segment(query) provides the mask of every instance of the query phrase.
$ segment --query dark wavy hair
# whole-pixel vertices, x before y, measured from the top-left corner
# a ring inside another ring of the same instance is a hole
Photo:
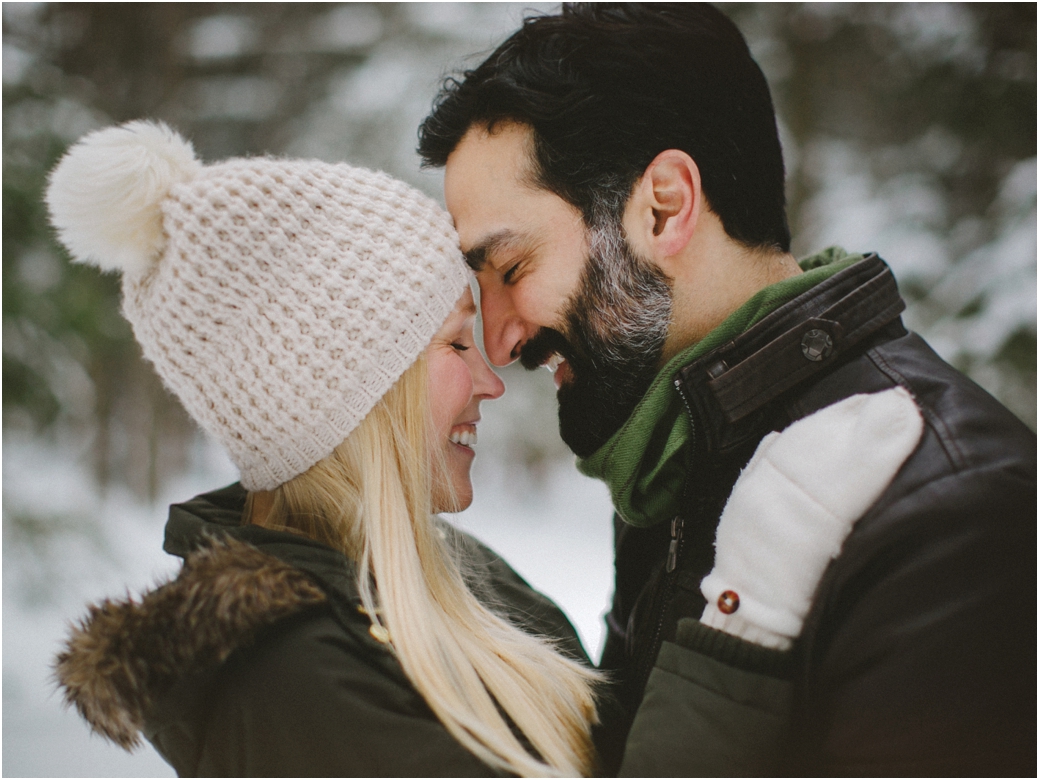
[[[708,206],[719,216],[729,236],[748,246],[789,251],[790,235],[785,213],[784,170],[774,111],[767,83],[737,27],[717,9],[705,4],[580,3],[564,5],[559,15],[532,17],[477,68],[444,81],[432,111],[420,127],[418,150],[426,167],[442,167],[471,126],[515,121],[533,128],[532,173],[537,183],[578,208],[589,226],[606,217],[619,221],[632,189],[654,157],[665,149],[682,149],[697,162]]]

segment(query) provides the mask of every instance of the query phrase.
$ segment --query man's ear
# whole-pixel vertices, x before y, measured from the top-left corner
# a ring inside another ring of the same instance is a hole
[[[656,156],[634,187],[625,210],[623,221],[626,234],[632,247],[646,257],[667,265],[667,259],[679,255],[690,241],[696,229],[704,202],[698,165],[687,153],[676,149],[668,149]]]

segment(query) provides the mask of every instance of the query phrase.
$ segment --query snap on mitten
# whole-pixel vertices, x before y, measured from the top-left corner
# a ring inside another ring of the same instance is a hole
[[[707,625],[765,646],[787,650],[799,634],[820,579],[831,559],[836,558],[854,525],[880,497],[920,440],[924,422],[910,393],[898,386],[878,393],[851,396],[764,438],[735,485],[717,526],[715,567],[700,585],[707,604],[701,621]]]

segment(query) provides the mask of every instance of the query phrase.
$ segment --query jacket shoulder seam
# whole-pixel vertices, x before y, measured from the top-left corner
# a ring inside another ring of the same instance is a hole
[[[906,390],[912,395],[926,423],[934,432],[955,471],[962,471],[970,468],[966,455],[956,443],[956,438],[950,430],[944,420],[930,405],[921,403],[907,378],[887,361],[878,347],[872,347],[866,352],[870,359],[879,370],[892,381]]]

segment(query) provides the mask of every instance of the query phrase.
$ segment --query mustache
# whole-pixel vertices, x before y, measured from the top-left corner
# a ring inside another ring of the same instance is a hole
[[[520,349],[519,361],[526,370],[535,370],[545,363],[553,354],[558,353],[569,360],[572,355],[571,345],[560,331],[546,327],[542,327]]]

